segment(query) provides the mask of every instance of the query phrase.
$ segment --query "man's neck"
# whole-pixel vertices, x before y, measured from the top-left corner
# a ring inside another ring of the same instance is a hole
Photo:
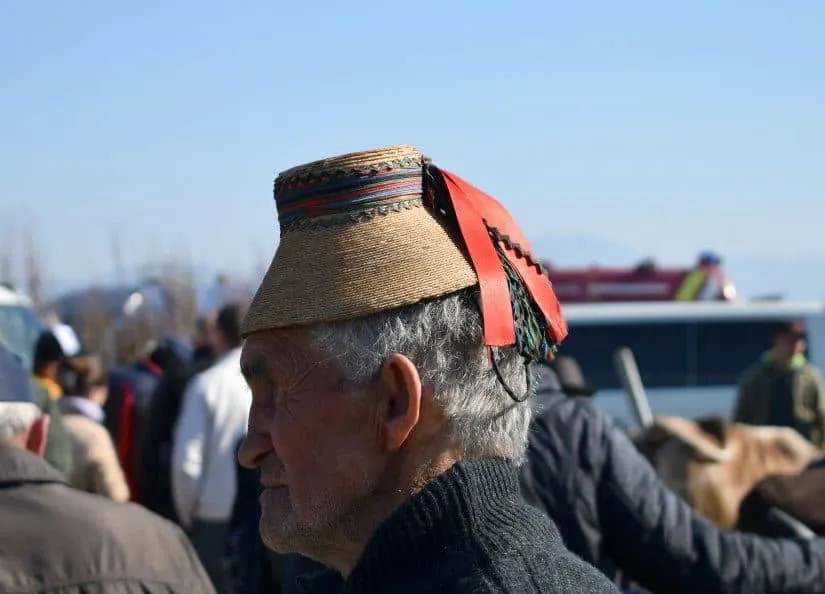
[[[388,467],[377,487],[366,497],[362,498],[363,504],[348,514],[333,536],[325,542],[317,542],[305,555],[336,570],[345,578],[351,573],[378,527],[394,512],[435,478],[447,471],[458,461],[458,457],[451,452],[444,452],[424,463],[420,461],[415,464],[401,464],[399,468]]]
[[[783,370],[788,370],[790,367],[791,359],[783,357],[777,357],[775,356],[773,361],[774,365],[777,369]]]
[[[788,357],[774,357],[774,365],[779,369],[784,371],[800,369],[805,363],[805,358],[804,354],[798,353]]]

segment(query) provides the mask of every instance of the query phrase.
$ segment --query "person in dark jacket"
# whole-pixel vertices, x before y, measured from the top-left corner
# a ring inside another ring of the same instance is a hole
[[[782,592],[825,592],[825,540],[769,539],[738,532],[727,532],[717,528],[666,487],[622,430],[605,414],[585,398],[564,394],[562,384],[576,396],[594,393],[568,362],[563,363],[565,378],[560,382],[550,367],[543,370],[542,388],[536,396],[537,416],[532,423],[526,463],[521,472],[522,491],[527,499],[554,519],[570,549],[614,578],[618,571],[653,592],[670,594],[687,593],[778,594]]]
[[[71,594],[140,592],[146,594],[209,594],[215,591],[181,529],[138,506],[118,503],[71,488],[64,477],[42,459],[49,420],[36,404],[27,373],[7,351],[0,346],[0,591],[21,593],[56,592]]]
[[[110,434],[118,452],[118,456],[129,486],[132,501],[142,503],[142,495],[138,483],[138,472],[139,464],[137,447],[141,440],[152,397],[164,371],[147,357],[130,364],[117,366],[111,369],[109,374],[108,397],[104,408],[105,416],[105,425]]]
[[[132,501],[143,503],[144,496],[141,486],[141,446],[143,442],[154,394],[158,387],[164,372],[164,366],[177,366],[180,361],[189,359],[192,350],[176,336],[166,336],[150,349],[146,356],[131,364],[118,366],[112,369],[109,375],[108,398],[105,405],[105,424],[111,435],[117,449],[120,462],[129,485]]]
[[[344,577],[343,593],[541,593],[574,594],[616,592],[615,584],[567,550],[551,518],[525,503],[519,492],[518,465],[524,454],[531,413],[528,402],[532,365],[551,356],[567,329],[549,280],[503,206],[470,184],[437,167],[411,146],[400,146],[325,159],[284,172],[275,182],[275,197],[281,223],[281,240],[272,264],[244,319],[241,368],[253,392],[248,429],[238,457],[246,469],[260,469],[263,484],[261,530],[265,544],[281,554],[299,553],[329,565]]]
[[[139,445],[138,484],[142,494],[142,503],[149,509],[168,519],[178,522],[177,513],[173,502],[171,479],[171,459],[173,443],[173,432],[179,416],[183,394],[189,382],[193,377],[211,366],[213,358],[202,351],[200,356],[194,357],[191,362],[181,357],[176,357],[168,361],[162,377],[151,399],[144,431]]]
[[[819,448],[825,448],[825,382],[820,371],[809,362],[805,354],[808,342],[808,334],[802,321],[791,321],[780,324],[775,328],[772,348],[763,354],[761,358],[747,368],[740,379],[737,399],[733,414],[734,422],[756,425],[791,427]]]

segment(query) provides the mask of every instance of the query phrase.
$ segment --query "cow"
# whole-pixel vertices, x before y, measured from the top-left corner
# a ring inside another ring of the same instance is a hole
[[[690,420],[676,417],[662,416],[656,418],[653,424],[635,436],[634,441],[640,452],[650,461],[666,485],[713,522],[725,529],[733,529],[738,522],[740,504],[751,489],[765,476],[795,474],[822,457],[822,452],[793,429],[782,427],[760,427],[734,423],[717,416]]]

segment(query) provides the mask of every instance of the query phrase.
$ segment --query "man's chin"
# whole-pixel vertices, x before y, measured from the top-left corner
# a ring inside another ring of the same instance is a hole
[[[283,555],[300,553],[300,546],[295,538],[286,538],[283,533],[275,534],[266,530],[262,526],[261,534],[263,542],[267,549]]]
[[[266,525],[261,522],[261,535],[264,545],[270,550],[282,555],[296,554],[315,559],[318,547],[318,539],[312,534],[298,529],[294,529],[294,524],[288,525],[283,524],[278,526]]]
[[[320,546],[328,540],[311,525],[304,525],[297,523],[294,513],[283,516],[270,515],[265,512],[261,516],[260,532],[264,545],[269,549],[282,555],[297,554],[315,559],[319,548],[327,548]]]
[[[259,526],[262,539],[267,548],[282,554],[295,553],[294,544],[297,534],[297,527],[287,487],[264,489],[260,496],[261,511],[260,526]]]

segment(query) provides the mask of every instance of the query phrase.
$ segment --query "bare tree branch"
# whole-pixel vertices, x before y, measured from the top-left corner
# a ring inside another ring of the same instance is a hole
[[[14,287],[16,279],[15,276],[14,235],[10,232],[4,232],[2,244],[0,247],[0,283],[4,284],[10,287]]]
[[[45,304],[43,286],[43,282],[44,268],[40,253],[36,246],[32,230],[23,237],[24,266],[25,286],[27,294],[32,300],[35,308],[38,313],[45,313]]]
[[[110,250],[114,270],[115,280],[117,285],[122,285],[126,282],[122,256],[122,247],[120,234],[118,229],[113,226],[110,230]]]

